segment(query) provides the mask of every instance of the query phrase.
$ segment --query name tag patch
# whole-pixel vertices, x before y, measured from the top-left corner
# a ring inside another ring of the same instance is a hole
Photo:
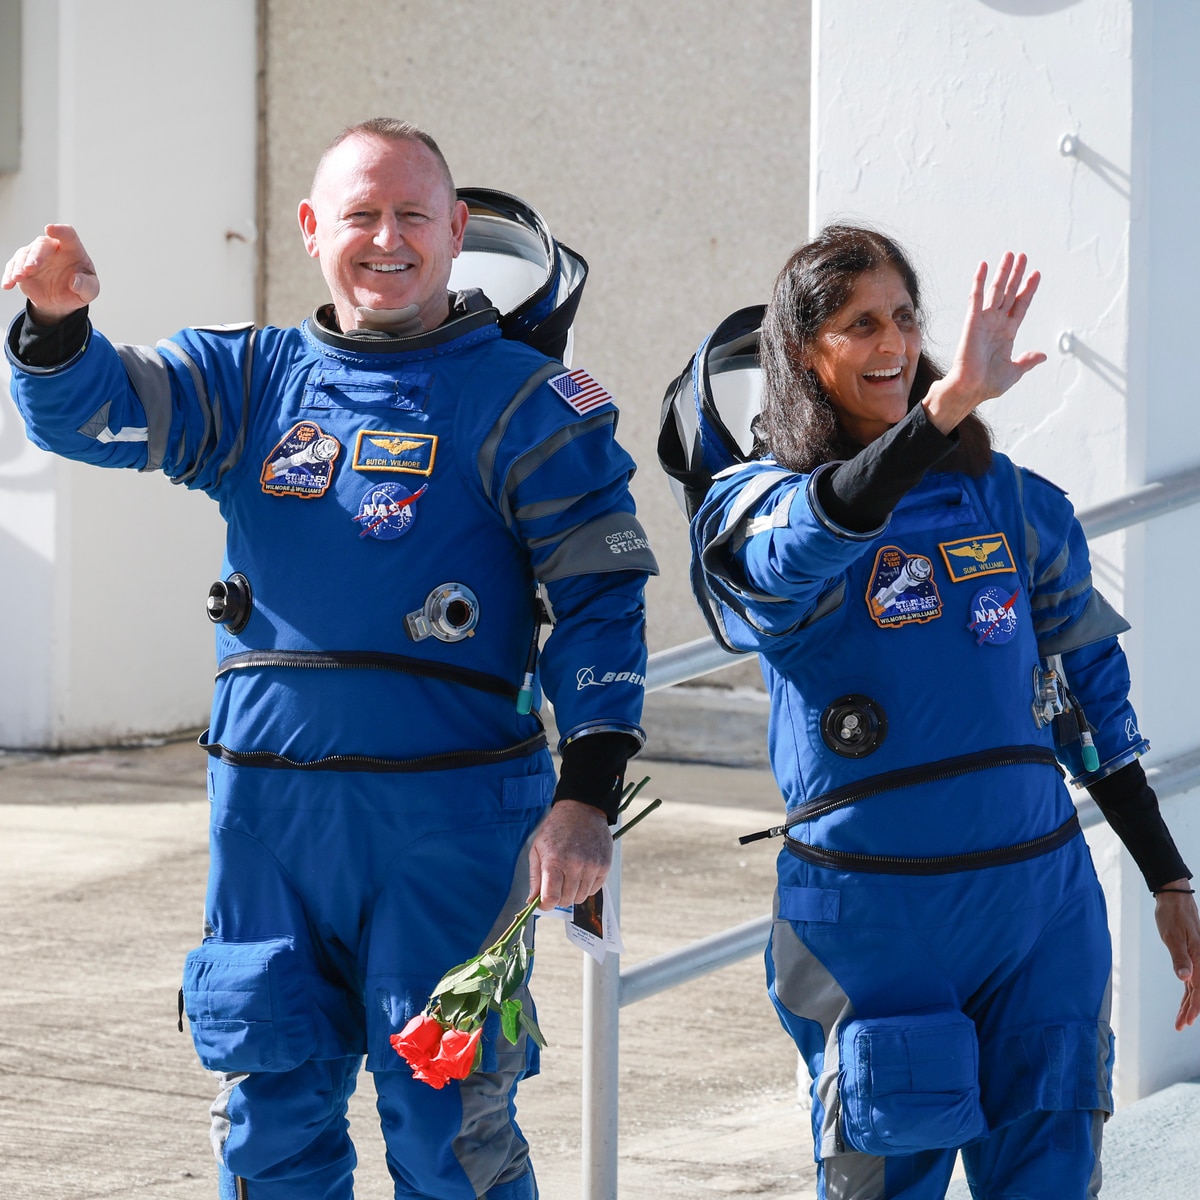
[[[933,574],[933,562],[925,555],[909,555],[897,546],[891,545],[879,549],[871,571],[866,600],[872,620],[883,629],[910,623],[924,623],[942,616],[942,603]]]
[[[998,532],[990,534],[956,540],[939,544],[939,549],[945,562],[951,581],[955,583],[967,581],[988,574],[1012,572],[1016,569],[1011,551],[1004,533]]]
[[[315,498],[325,495],[332,481],[335,463],[341,448],[337,438],[325,433],[315,422],[300,421],[278,443],[264,462],[260,478],[262,489],[266,494]]]
[[[384,472],[407,473],[429,476],[433,471],[438,439],[437,435],[378,430],[363,430],[358,433],[353,458],[353,469],[362,472]]]

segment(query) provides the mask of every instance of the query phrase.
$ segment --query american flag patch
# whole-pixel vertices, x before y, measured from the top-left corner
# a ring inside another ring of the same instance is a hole
[[[584,415],[608,403],[614,403],[612,396],[584,370],[578,369],[555,376],[548,381],[550,387],[575,411],[580,415]]]

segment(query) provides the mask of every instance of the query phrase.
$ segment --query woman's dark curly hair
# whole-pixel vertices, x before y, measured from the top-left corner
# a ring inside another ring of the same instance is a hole
[[[821,328],[849,299],[859,276],[889,266],[899,273],[911,297],[917,317],[921,318],[919,281],[907,257],[891,239],[872,229],[846,225],[829,225],[813,240],[792,253],[776,280],[762,326],[759,352],[764,375],[762,410],[755,420],[756,456],[771,454],[780,464],[793,471],[810,472],[823,462],[852,458],[862,447],[847,434],[815,371],[805,364]],[[976,476],[986,472],[991,460],[990,432],[974,412],[957,426],[958,446],[937,468],[941,470],[962,470]],[[910,409],[922,400],[933,382],[943,377],[942,371],[923,350],[919,357],[908,402]]]

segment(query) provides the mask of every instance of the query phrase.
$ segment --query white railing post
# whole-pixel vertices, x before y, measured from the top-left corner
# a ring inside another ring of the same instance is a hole
[[[582,1055],[583,1063],[582,1200],[617,1200],[620,979],[620,956],[610,953],[598,964],[589,954],[584,957]],[[609,899],[619,923],[620,908],[621,841],[614,843],[613,863],[608,879]]]

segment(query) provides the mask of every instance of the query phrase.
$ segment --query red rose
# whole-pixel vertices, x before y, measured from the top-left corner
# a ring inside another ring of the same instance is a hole
[[[437,1069],[448,1079],[465,1079],[474,1068],[477,1050],[482,1034],[482,1027],[477,1027],[469,1032],[459,1030],[452,1028],[447,1030],[442,1038],[441,1045],[433,1065]]]
[[[396,1051],[413,1069],[414,1078],[440,1090],[449,1080],[466,1078],[474,1067],[477,1049],[482,1033],[481,1027],[467,1033],[453,1028],[447,1029],[435,1018],[424,1012],[411,1019],[400,1033],[391,1036],[390,1043]]]

